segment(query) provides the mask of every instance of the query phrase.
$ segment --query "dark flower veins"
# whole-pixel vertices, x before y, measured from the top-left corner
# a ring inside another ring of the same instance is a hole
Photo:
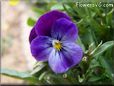
[[[76,26],[70,19],[67,15],[61,12],[55,11],[53,11],[43,15],[45,17],[41,17],[39,21],[43,23],[41,24],[36,23],[35,27],[32,30],[29,39],[30,39],[31,47],[31,52],[33,56],[34,56],[36,60],[41,61],[48,61],[49,65],[54,72],[57,73],[61,73],[65,72],[70,68],[75,65],[76,65],[81,61],[83,54],[82,48],[78,45],[75,42],[77,38],[78,34],[78,30]],[[45,23],[44,21],[51,22],[51,25],[50,23],[49,23],[45,25]],[[59,13],[55,15],[57,15],[56,18],[53,14],[55,14],[52,12]],[[51,18],[52,16],[52,21],[51,20],[45,20]],[[46,26],[49,26],[48,29]],[[44,25],[44,26],[40,26],[40,25]],[[57,16],[61,16],[59,17],[57,17]],[[38,28],[41,27],[43,28]],[[53,21],[53,24],[52,22]],[[42,29],[44,30],[41,30]],[[45,32],[46,31],[48,32]]]

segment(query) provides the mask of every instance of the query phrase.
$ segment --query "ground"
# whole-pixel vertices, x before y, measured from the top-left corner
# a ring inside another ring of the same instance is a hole
[[[6,0],[3,0],[1,3],[1,34],[1,40],[2,44],[1,48],[2,50],[1,62],[1,66],[2,68],[6,68],[15,70],[20,71],[27,71],[31,69],[31,64],[33,59],[34,60],[31,55],[30,52],[28,39],[31,28],[32,27],[28,27],[26,23],[27,19],[28,18],[30,14],[29,14],[31,10],[30,11],[30,6],[27,5],[26,2],[22,1],[15,4],[14,5],[8,2],[10,1]],[[24,81],[17,79],[12,78],[5,76],[2,75],[1,78],[1,83],[4,84],[13,84],[24,83]]]

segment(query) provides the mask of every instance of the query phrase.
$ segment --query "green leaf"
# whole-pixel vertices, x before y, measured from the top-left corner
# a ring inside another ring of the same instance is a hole
[[[98,76],[93,76],[91,77],[90,77],[88,81],[94,82],[100,80],[102,78]]]
[[[95,49],[91,51],[90,55],[93,55],[102,44],[102,40]]]
[[[39,80],[42,80],[45,76],[47,73],[47,72],[48,71],[44,72],[39,76]]]
[[[96,51],[97,52],[94,52],[93,56],[96,56],[101,54],[105,51],[109,49],[110,47],[114,46],[114,41],[110,41],[106,42],[99,47]]]
[[[63,4],[58,3],[60,4],[56,4],[51,7],[51,10],[63,10],[64,9],[62,5]]]
[[[94,58],[91,62],[90,66],[88,67],[92,69],[94,69],[92,68],[99,67],[100,66],[99,62],[95,59]]]
[[[77,43],[81,46],[85,53],[85,47],[81,40],[79,36],[78,35]]]
[[[33,19],[32,18],[28,18],[27,23],[29,26],[34,26],[34,25],[36,21]]]
[[[111,11],[107,13],[106,18],[107,25],[111,25],[112,23],[112,17],[114,10],[114,9],[111,9]]]
[[[105,74],[108,78],[112,79],[112,75],[111,77],[112,72],[110,67],[108,63],[105,58],[101,57],[99,58],[98,58],[101,65],[103,67],[106,69],[106,73]]]
[[[36,82],[37,80],[35,77],[31,76],[31,74],[27,72],[19,72],[14,70],[6,69],[1,68],[1,74],[4,75],[11,77],[20,79],[25,80],[32,82]]]
[[[45,10],[41,8],[36,7],[32,7],[32,10],[36,13],[40,15],[44,14],[45,12]]]
[[[37,62],[34,66],[34,68],[32,72],[31,73],[32,75],[38,72],[43,69],[46,65],[45,63],[41,62]]]

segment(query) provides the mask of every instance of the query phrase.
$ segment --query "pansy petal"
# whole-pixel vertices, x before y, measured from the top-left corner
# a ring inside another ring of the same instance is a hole
[[[47,60],[49,56],[48,56],[51,51],[52,51],[52,47],[51,42],[52,39],[46,36],[38,36],[40,37],[36,37],[31,43],[31,51],[32,55],[37,59],[35,60],[42,61],[47,61]]]
[[[30,33],[29,37],[29,41],[31,44],[31,42],[37,35],[35,31],[35,28],[33,28]]]
[[[47,13],[46,13],[39,18],[35,26],[36,32],[38,35],[43,36],[49,36],[52,34],[50,34],[53,23],[58,19],[62,18],[66,18],[66,19],[70,20],[70,17],[64,13],[56,10],[52,10],[54,11],[51,11]]]
[[[80,46],[74,43],[70,42],[66,42],[63,44],[63,48],[60,52],[53,49],[53,50],[49,56],[48,61],[51,68],[55,73],[63,73],[67,71],[68,69],[77,64],[81,61],[83,54],[83,52]]]
[[[60,18],[62,19],[58,19],[54,24],[52,28],[51,34],[53,38],[54,36],[55,39],[64,40],[76,41],[76,39],[78,35],[78,30],[75,24],[72,22],[64,18]]]
[[[66,69],[63,63],[62,57],[61,57],[59,52],[57,52],[54,48],[50,55],[48,59],[49,66],[50,66],[52,70],[56,73],[62,73],[66,71]]]
[[[81,47],[75,43],[67,41],[68,42],[64,42],[63,45],[62,56],[63,54],[64,59],[63,60],[65,61],[63,61],[66,68],[69,68],[79,63],[81,60],[83,56],[83,51]]]

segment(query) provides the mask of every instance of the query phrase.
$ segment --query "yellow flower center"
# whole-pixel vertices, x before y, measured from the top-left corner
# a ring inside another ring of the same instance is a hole
[[[62,43],[58,40],[53,40],[53,44],[52,42],[54,48],[59,51],[60,51],[62,47]]]

